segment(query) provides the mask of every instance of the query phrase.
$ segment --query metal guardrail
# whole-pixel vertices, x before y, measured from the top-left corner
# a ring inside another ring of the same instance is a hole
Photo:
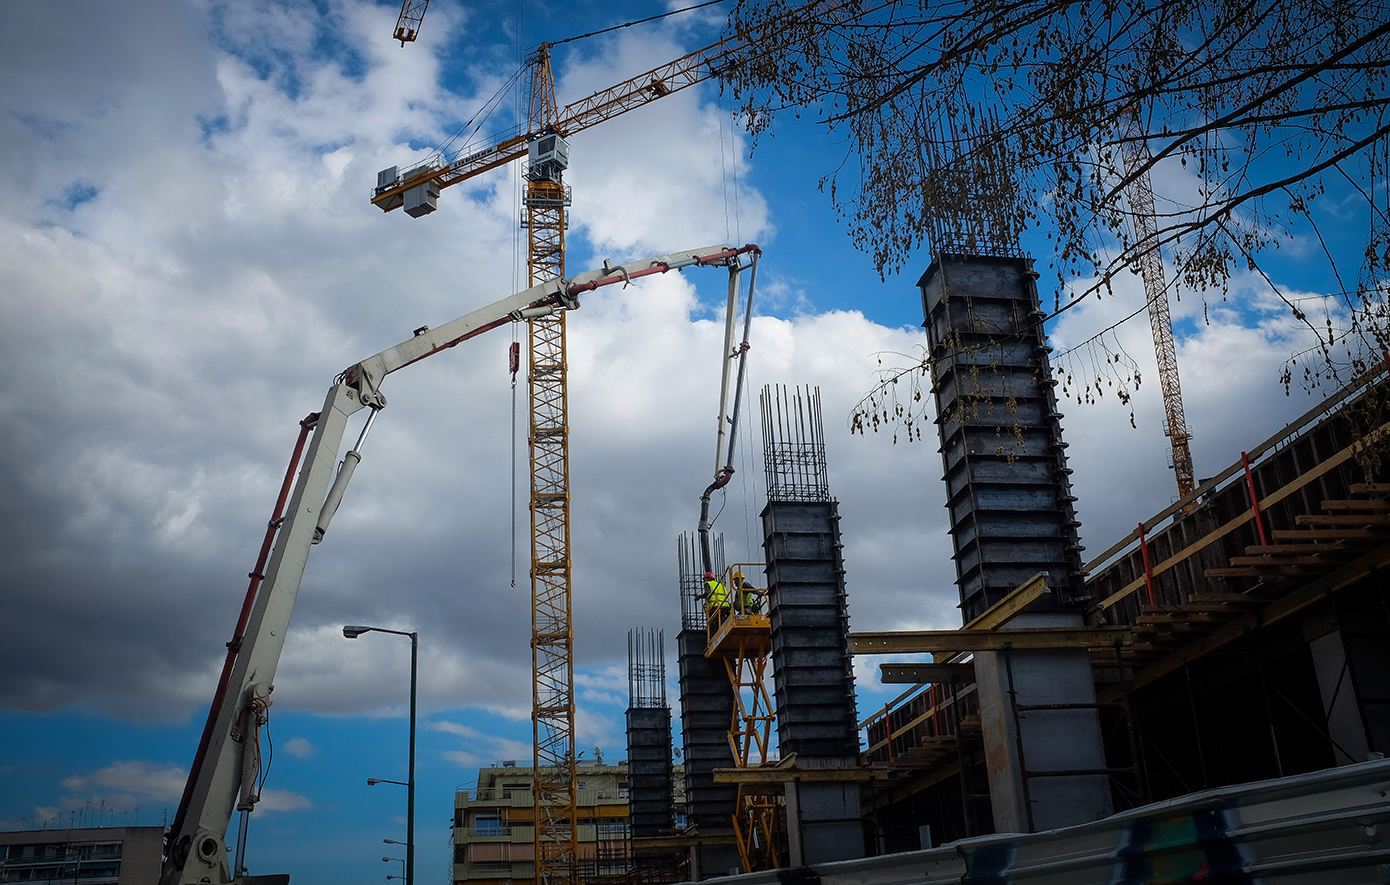
[[[1337,885],[1383,881],[1390,853],[1390,760],[1383,759],[1301,775],[1210,790],[1146,806],[1088,824],[1033,834],[1001,834],[963,840],[940,848],[825,864],[795,871],[796,882],[818,882],[822,885],[944,885],[948,883],[1055,885],[1203,881]],[[729,885],[782,885],[788,870],[731,876],[721,880]]]

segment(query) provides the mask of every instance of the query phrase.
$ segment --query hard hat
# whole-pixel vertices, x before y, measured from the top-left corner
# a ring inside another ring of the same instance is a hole
[[[711,580],[715,578],[714,572],[710,571],[706,571],[704,574],[704,580]]]

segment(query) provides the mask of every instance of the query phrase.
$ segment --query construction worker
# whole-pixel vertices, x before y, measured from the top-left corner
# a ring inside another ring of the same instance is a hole
[[[757,614],[761,604],[761,593],[749,583],[743,574],[739,572],[734,575],[734,582],[741,592],[742,610],[744,614]]]
[[[730,600],[727,588],[716,577],[712,571],[706,571],[704,575],[704,581],[707,588],[706,599],[706,610],[707,618],[714,620],[719,620],[726,616],[729,610]]]

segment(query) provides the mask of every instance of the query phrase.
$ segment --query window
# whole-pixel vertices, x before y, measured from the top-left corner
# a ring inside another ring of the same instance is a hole
[[[623,819],[615,820],[600,820],[596,827],[596,838],[603,840],[623,839],[627,837],[627,822]]]
[[[479,836],[501,835],[505,835],[507,830],[499,816],[479,816],[475,818],[473,826],[475,834]]]

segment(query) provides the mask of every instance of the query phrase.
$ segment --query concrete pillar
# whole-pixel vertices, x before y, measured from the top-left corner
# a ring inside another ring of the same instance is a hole
[[[1344,765],[1366,761],[1369,751],[1365,726],[1356,699],[1356,689],[1351,675],[1343,635],[1339,628],[1309,642],[1328,730],[1334,744],[1335,765]]]
[[[864,840],[859,785],[855,783],[821,783],[791,782],[786,785],[785,794],[788,829],[790,866],[796,867],[864,857]]]
[[[1062,770],[1094,770],[1106,767],[1098,710],[1091,708],[1022,712],[1016,725],[1009,689],[1009,663],[1019,705],[1068,704],[1095,704],[1095,696],[1089,656],[1085,650],[1012,650],[1007,656],[1003,652],[976,653],[975,667],[992,808],[996,832],[1034,832],[1090,822],[1113,813],[1107,775],[1049,776],[1029,778],[1025,788],[1024,771],[1040,773]],[[1083,626],[1079,613],[1052,612],[1019,615],[1009,622],[1009,627]],[[1023,743],[1023,760],[1019,759],[1019,732]],[[1031,827],[1024,791],[1032,807]]]

